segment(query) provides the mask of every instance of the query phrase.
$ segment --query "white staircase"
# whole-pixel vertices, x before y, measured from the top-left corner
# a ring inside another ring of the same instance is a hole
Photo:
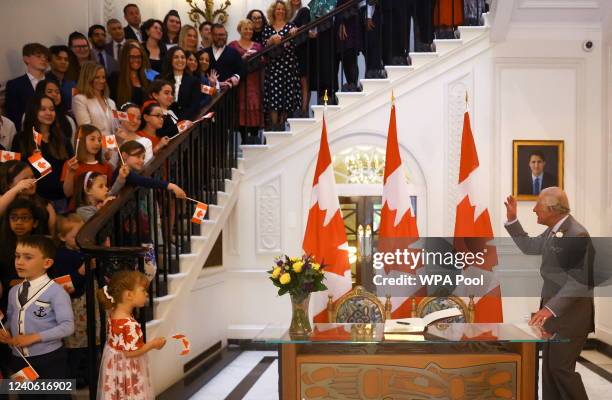
[[[389,102],[392,89],[396,96],[400,96],[423,84],[427,79],[431,79],[460,64],[477,54],[490,48],[488,26],[459,26],[460,39],[434,40],[436,52],[422,53],[409,53],[413,64],[409,66],[386,66],[387,79],[361,79],[362,92],[337,92],[338,105],[328,106],[325,113],[329,125],[333,125],[334,130],[338,130],[358,116],[365,115],[376,103]],[[277,158],[278,152],[285,152],[302,141],[306,142],[319,137],[324,106],[313,106],[313,118],[303,118],[289,119],[290,130],[283,132],[264,132],[267,145],[247,145],[242,147],[246,177],[252,176],[262,170],[271,166]]]

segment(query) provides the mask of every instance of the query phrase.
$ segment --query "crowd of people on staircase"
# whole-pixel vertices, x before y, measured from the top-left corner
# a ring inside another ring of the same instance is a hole
[[[228,43],[228,29],[222,24],[205,21],[198,25],[184,24],[177,10],[169,10],[162,20],[151,18],[143,21],[138,5],[128,3],[123,10],[126,26],[116,18],[90,26],[87,32],[72,32],[63,43],[26,43],[21,50],[26,73],[6,82],[4,113],[0,120],[0,309],[6,330],[0,329],[0,372],[6,377],[30,365],[44,379],[74,378],[78,388],[87,385],[85,291],[85,256],[74,239],[83,225],[127,185],[164,189],[183,199],[186,192],[171,182],[141,176],[142,169],[168,145],[169,138],[190,127],[201,112],[221,92],[237,88],[237,123],[243,145],[261,143],[261,130],[284,131],[289,117],[309,117],[312,92],[316,92],[315,102],[322,103],[325,91],[334,105],[336,92],[360,92],[359,78],[385,78],[384,65],[409,65],[409,51],[434,51],[433,39],[454,37],[457,25],[479,23],[486,6],[484,0],[311,0],[273,0],[266,11],[252,9],[235,27],[238,38]],[[112,277],[99,297],[109,311],[109,345],[102,356],[116,367],[112,372],[105,368],[99,382],[102,398],[134,394],[131,390],[150,393],[150,381],[132,382],[118,372],[128,361],[164,346],[164,338],[143,342],[139,325],[131,315],[132,309],[143,306],[150,278],[128,273]],[[63,287],[53,279],[69,276],[71,284]],[[343,6],[343,11],[328,15]]]

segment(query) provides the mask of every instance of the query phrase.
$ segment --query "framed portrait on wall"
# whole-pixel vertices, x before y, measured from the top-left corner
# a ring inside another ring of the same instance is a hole
[[[513,140],[513,195],[517,200],[530,201],[535,201],[540,191],[548,187],[557,186],[563,189],[564,169],[564,141],[560,140]]]

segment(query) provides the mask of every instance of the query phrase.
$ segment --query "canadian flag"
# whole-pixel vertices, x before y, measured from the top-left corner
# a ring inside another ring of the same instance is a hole
[[[461,273],[467,276],[484,274],[485,286],[475,299],[475,322],[503,322],[502,302],[501,291],[499,281],[495,276],[493,268],[498,263],[496,250],[495,246],[486,243],[494,237],[489,213],[482,199],[478,197],[482,195],[482,189],[480,177],[482,170],[479,166],[477,150],[471,129],[469,113],[465,111],[462,136],[460,165],[458,182],[459,188],[459,202],[456,208],[456,213],[454,235],[454,248],[459,251],[484,252],[484,264],[465,267]],[[462,284],[454,293],[459,296],[471,295]]]
[[[171,338],[177,340],[181,345],[181,350],[178,354],[182,356],[189,354],[190,350],[190,342],[188,338],[183,334],[176,334],[172,336],[171,337]]]
[[[135,118],[133,115],[129,114],[126,112],[116,110],[112,110],[113,118],[116,119],[120,121],[124,121],[135,122]]]
[[[11,376],[10,379],[16,381],[20,382],[31,381],[35,381],[39,376],[37,373],[31,366],[27,366]]]
[[[33,130],[33,138],[36,145],[38,147],[41,145],[42,141],[42,134],[41,134],[37,131],[34,128]]]
[[[8,151],[2,150],[0,150],[0,162],[6,162],[12,160],[20,160],[21,158],[21,153]]]
[[[116,138],[114,134],[109,135],[103,136],[102,141],[102,147],[106,149],[114,149],[118,148],[118,146]]]
[[[198,224],[200,224],[204,221],[208,206],[206,204],[198,202],[195,209],[194,213],[192,217],[192,222]]]
[[[189,121],[185,120],[180,120],[182,121],[177,122],[177,127],[179,135],[180,134],[186,131],[189,127]]]
[[[216,88],[202,84],[201,87],[201,92],[208,95],[213,96],[216,94]]]
[[[396,117],[396,108],[394,103],[391,110],[387,142],[382,202],[381,219],[379,230],[379,252],[394,252],[398,249],[402,249],[419,239],[419,235],[415,211],[413,207],[410,190],[399,150]],[[393,318],[401,318],[410,317],[411,307],[409,297],[414,295],[418,287],[411,287],[412,291],[404,296],[395,296],[391,298]],[[385,272],[389,275],[417,272],[403,265],[399,266],[386,264]],[[380,296],[388,293],[379,293]]]
[[[314,178],[308,219],[303,244],[304,253],[314,256],[317,262],[325,266],[326,285],[329,291],[317,292],[313,295],[313,301],[315,313],[314,322],[327,322],[328,317],[326,310],[328,294],[332,294],[335,301],[352,288],[351,270],[348,255],[348,246],[343,218],[340,209],[338,197],[336,191],[333,167],[327,137],[326,121],[324,117],[318,158]]]
[[[28,158],[28,162],[43,176],[51,172],[51,164],[44,158],[40,152],[35,153],[35,154]]]

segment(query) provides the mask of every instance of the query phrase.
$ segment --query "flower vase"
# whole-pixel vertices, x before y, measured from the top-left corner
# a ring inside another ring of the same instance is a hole
[[[309,307],[310,293],[306,294],[298,295],[290,294],[292,306],[292,315],[291,324],[289,330],[289,334],[291,338],[300,337],[306,337],[310,334],[312,330],[309,319]]]

